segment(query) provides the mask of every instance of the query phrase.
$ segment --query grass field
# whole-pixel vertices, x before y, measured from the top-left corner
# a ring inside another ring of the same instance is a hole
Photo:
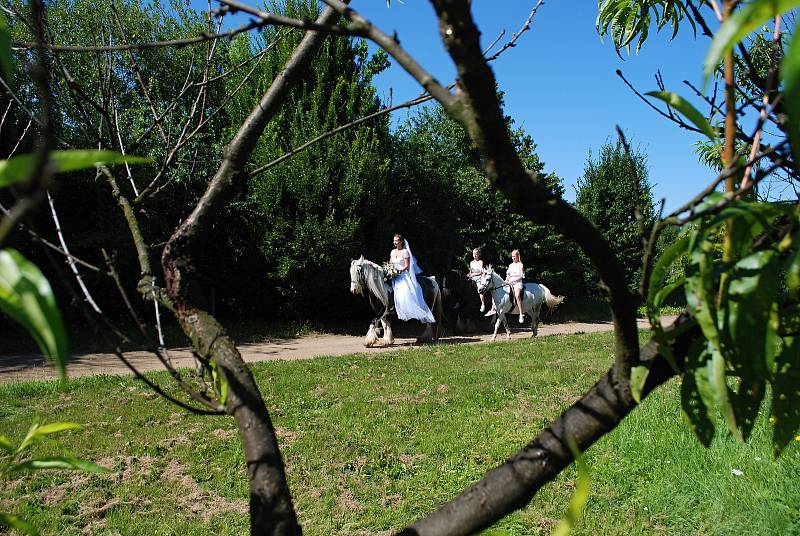
[[[593,383],[612,362],[612,335],[604,333],[476,345],[432,346],[407,351],[288,362],[262,362],[253,367],[277,427],[294,497],[306,535],[388,533],[443,503],[523,445]],[[162,401],[132,379],[99,377],[71,380],[65,388],[57,383],[24,383],[0,385],[0,433],[19,439],[35,417],[47,422],[69,420],[86,424],[85,430],[58,435],[59,447],[49,440],[36,448],[38,454],[54,454],[59,448],[114,468],[106,475],[59,472],[40,473],[1,483],[0,511],[14,511],[30,520],[45,534],[202,535],[247,533],[247,489],[241,447],[231,418],[191,416]],[[657,391],[616,430],[589,450],[586,457],[592,478],[589,502],[575,534],[800,534],[800,442],[794,442],[777,461],[771,457],[768,425],[762,415],[749,444],[740,445],[721,432],[708,450],[698,444],[681,422],[676,382]],[[538,494],[531,505],[498,523],[499,534],[548,534],[566,509],[574,485],[575,471],[571,468]],[[151,376],[166,383],[165,375]]]

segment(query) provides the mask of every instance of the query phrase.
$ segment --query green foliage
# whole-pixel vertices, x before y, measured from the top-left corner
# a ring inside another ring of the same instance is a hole
[[[13,77],[14,69],[11,52],[11,35],[7,24],[4,19],[0,18],[0,76],[5,80],[11,80]]]
[[[752,32],[776,16],[786,12],[800,5],[800,0],[753,0],[734,13],[726,20],[715,34],[706,56],[703,67],[704,81],[707,81],[725,54]]]
[[[62,150],[49,153],[48,158],[53,162],[55,173],[60,173],[92,168],[98,164],[133,164],[150,162],[145,158],[124,155],[113,151],[103,150]],[[5,160],[0,160],[0,188],[26,180],[37,159],[36,154],[24,154]]]
[[[635,173],[635,179],[621,141],[612,142],[608,141],[601,148],[596,160],[590,154],[585,166],[583,178],[579,179],[576,190],[576,208],[594,224],[608,241],[623,265],[629,286],[633,290],[638,289],[641,271],[641,260],[643,252],[640,226],[635,217],[636,202],[634,179],[638,184],[639,200],[646,234],[653,224],[654,212],[651,189],[648,179],[647,157],[642,151],[633,150],[631,156]],[[597,282],[595,274],[589,273],[587,283],[590,288],[596,289]]]
[[[79,470],[85,472],[108,472],[108,469],[91,462],[68,456],[31,457],[28,452],[32,446],[51,435],[69,430],[80,430],[81,426],[75,423],[67,422],[57,422],[42,425],[34,422],[21,442],[17,446],[5,436],[0,435],[0,479],[7,480],[21,473],[52,469],[64,469]],[[28,535],[35,535],[39,533],[34,526],[18,516],[0,511],[0,524]]]
[[[394,193],[379,228],[384,230],[374,249],[382,256],[386,255],[388,239],[391,232],[399,231],[411,240],[415,254],[425,269],[438,274],[449,268],[455,260],[457,268],[464,268],[473,248],[481,245],[484,262],[504,266],[510,262],[510,251],[520,248],[528,279],[542,282],[565,294],[575,294],[580,287],[575,285],[583,269],[578,263],[569,244],[546,226],[536,226],[514,212],[506,198],[490,187],[483,175],[481,156],[474,149],[464,128],[449,118],[439,106],[421,109],[399,126],[394,136],[391,182],[394,186]],[[514,129],[512,120],[508,119],[513,141],[527,168],[548,186],[557,197],[563,194],[562,181],[556,174],[544,172],[545,166],[536,153],[536,143],[523,129]]]
[[[584,508],[589,497],[589,491],[591,479],[590,473],[584,458],[571,436],[568,436],[568,445],[575,459],[575,464],[577,468],[578,476],[574,492],[571,498],[567,512],[553,531],[551,536],[568,536],[575,527],[581,516]]]
[[[638,36],[637,53],[641,48],[648,36],[651,25],[655,22],[659,31],[669,24],[672,28],[672,38],[676,35],[679,29],[680,22],[686,18],[694,29],[694,21],[691,16],[689,6],[693,0],[684,1],[680,0],[600,0],[598,16],[596,24],[597,30],[601,36],[609,34],[617,51],[624,48],[630,51],[630,45]]]
[[[701,442],[707,444],[714,432],[710,415],[715,407],[719,409],[731,434],[739,440],[747,440],[766,393],[767,384],[772,385],[772,408],[775,426],[772,444],[777,456],[792,437],[800,431],[800,412],[796,409],[800,399],[796,346],[794,339],[798,332],[797,286],[794,280],[800,244],[800,211],[792,206],[736,201],[718,213],[707,216],[671,247],[654,269],[648,297],[648,307],[654,320],[662,295],[683,286],[689,309],[702,331],[706,342],[692,346],[686,361],[682,393],[684,414]],[[664,287],[664,273],[683,252],[689,259],[685,281]],[[725,263],[717,252],[717,232],[726,227],[731,235],[734,257]],[[721,193],[709,199],[705,207],[721,200]],[[665,334],[658,328],[656,337],[666,342]],[[675,359],[670,355],[664,355],[673,364]]]
[[[234,240],[229,247],[262,268],[261,273],[254,274],[257,287],[274,288],[292,310],[313,314],[340,301],[348,287],[346,267],[372,229],[368,229],[387,201],[390,189],[385,181],[388,164],[388,117],[383,117],[338,134],[310,147],[287,162],[254,177],[249,181],[246,200],[232,207],[229,219],[238,227],[246,220],[244,235],[231,238],[229,225],[220,240]],[[370,55],[365,41],[353,39],[327,39],[322,45],[303,81],[288,97],[288,103],[266,128],[250,160],[250,170],[266,164],[313,138],[334,128],[377,111],[381,106],[371,79],[388,65],[385,53]],[[294,32],[285,35],[254,71],[254,80],[225,107],[232,125],[239,125],[282,67],[303,34]],[[233,43],[230,60],[234,65],[277,37],[273,29],[252,40],[244,37]],[[289,1],[282,7],[289,16],[315,18],[317,2]],[[235,77],[227,82],[231,89],[241,82]],[[310,287],[311,280],[321,283]],[[257,251],[253,251],[250,244],[256,244]]]
[[[800,162],[800,33],[795,32],[789,49],[783,59],[780,72],[783,85],[784,104],[786,108],[788,117],[788,136],[796,162]]]
[[[223,100],[223,83],[219,81],[203,86],[204,100],[197,100],[200,87],[185,86],[186,79],[200,79],[208,44],[180,48],[158,47],[137,51],[121,51],[103,54],[60,54],[51,60],[52,116],[57,136],[73,147],[104,147],[122,152],[115,130],[118,125],[124,151],[150,159],[131,170],[130,181],[125,168],[114,170],[122,195],[132,202],[137,196],[130,182],[136,183],[139,194],[157,177],[158,194],[135,206],[145,240],[150,245],[163,244],[203,191],[208,178],[215,170],[221,153],[223,113],[209,119],[213,106]],[[127,0],[113,3],[120,23],[110,3],[87,0],[58,0],[47,3],[46,18],[48,38],[61,45],[85,45],[135,43],[183,38],[208,30],[206,19],[177,0],[158,2]],[[140,274],[127,226],[104,178],[92,170],[69,172],[53,184],[50,191],[72,254],[96,265],[104,265],[101,248],[113,255],[123,284],[136,283]],[[110,277],[88,272],[84,278],[104,312],[113,315],[123,307]],[[13,237],[13,245],[41,267],[53,282],[59,299],[66,290],[53,279],[53,269],[44,263],[39,250],[25,235]],[[193,132],[202,117],[209,122],[183,144],[170,165],[159,176],[168,148],[161,136],[161,129],[172,145],[181,137],[182,127],[195,109],[188,132]],[[40,102],[25,69],[19,68],[14,87],[29,110],[40,114]],[[5,143],[21,133],[29,117],[13,105],[5,124],[0,150],[11,150]],[[217,54],[209,69],[210,76],[220,75],[228,44],[221,40],[216,47]],[[14,41],[32,41],[26,24],[10,24]],[[33,215],[33,225],[45,231],[53,227],[47,210]],[[33,123],[19,150],[33,153],[32,143],[41,133]],[[30,61],[30,55],[16,50],[13,57],[21,67]],[[141,78],[152,106],[161,119],[158,127],[153,127],[154,113],[140,86]],[[14,1],[15,8],[27,13],[27,2]],[[157,265],[160,250],[153,246],[152,264]],[[16,20],[1,11],[0,19]],[[134,301],[134,306],[147,307],[142,302]]]
[[[68,356],[66,336],[61,315],[49,283],[38,268],[14,249],[2,249],[0,253],[0,310],[24,327],[36,341],[44,355],[55,362],[63,376],[65,373],[65,363]]]

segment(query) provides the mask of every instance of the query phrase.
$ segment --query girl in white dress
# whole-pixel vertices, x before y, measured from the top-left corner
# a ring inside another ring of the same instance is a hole
[[[513,290],[513,294],[519,310],[519,324],[524,322],[523,296],[524,284],[524,267],[520,259],[520,253],[518,249],[512,250],[512,262],[508,267],[505,281]]]
[[[400,234],[395,234],[393,240],[395,248],[390,253],[390,261],[401,273],[392,280],[395,308],[398,319],[405,320],[413,318],[425,323],[435,323],[434,317],[424,300],[422,289],[416,279],[416,274],[421,271],[417,266],[415,259],[411,252],[408,244]]]
[[[484,264],[481,258],[481,248],[478,247],[472,250],[473,259],[469,265],[469,272],[467,273],[467,277],[477,283],[483,273],[484,268]],[[481,313],[485,312],[486,308],[485,295],[479,292],[478,292],[481,302],[480,311]]]

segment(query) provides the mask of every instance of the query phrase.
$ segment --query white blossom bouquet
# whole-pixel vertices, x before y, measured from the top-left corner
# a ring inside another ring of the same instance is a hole
[[[401,274],[395,264],[388,262],[384,262],[382,267],[383,275],[384,273],[384,278],[386,282],[391,283],[394,278]]]

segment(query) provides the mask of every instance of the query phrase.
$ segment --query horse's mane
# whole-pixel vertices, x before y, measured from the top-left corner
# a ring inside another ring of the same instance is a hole
[[[363,258],[362,265],[365,276],[364,278],[369,291],[375,296],[379,298],[385,306],[388,302],[388,296],[384,282],[383,272],[381,268],[373,262]]]

